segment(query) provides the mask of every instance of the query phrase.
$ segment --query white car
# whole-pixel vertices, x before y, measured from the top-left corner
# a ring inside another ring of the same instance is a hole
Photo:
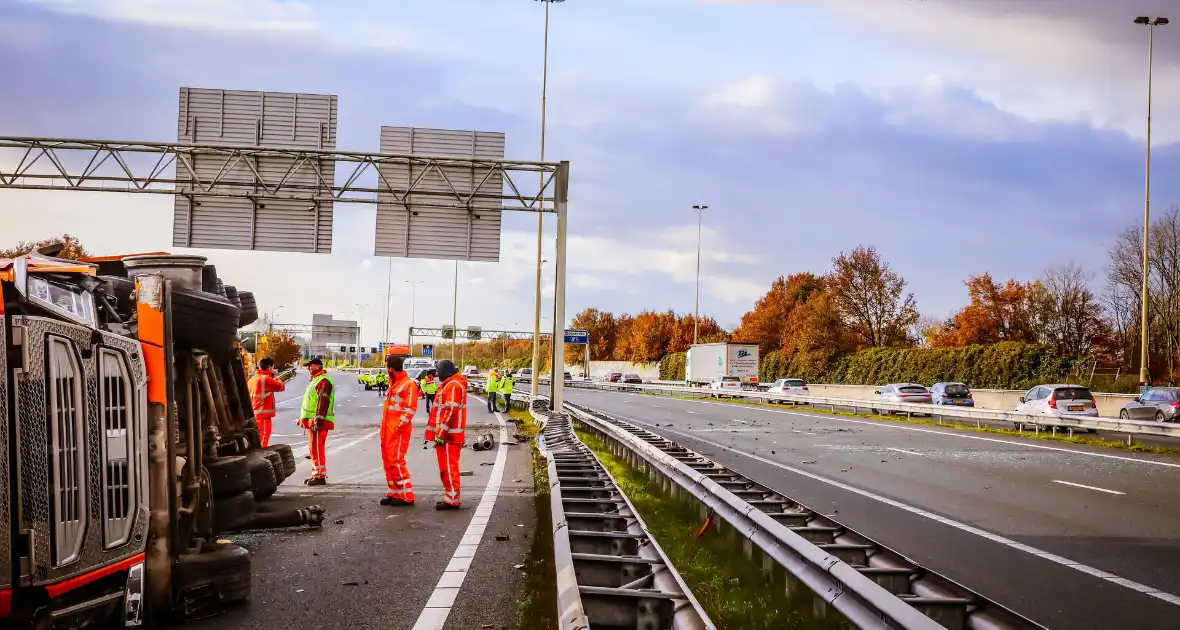
[[[809,391],[805,381],[801,379],[796,379],[789,378],[775,380],[768,389],[767,392],[771,394],[785,394],[808,395]],[[772,400],[769,402],[777,402]]]
[[[721,376],[713,379],[710,384],[709,389],[719,391],[740,391],[742,387],[741,380],[738,376]],[[720,397],[722,394],[714,394],[714,396]]]
[[[532,372],[531,368],[522,368],[515,376],[516,380],[522,382],[531,382],[532,378]]]
[[[1051,416],[1066,422],[1087,418],[1098,417],[1099,413],[1090,390],[1085,386],[1066,384],[1049,384],[1035,387],[1027,392],[1016,406],[1016,411],[1036,415]]]
[[[932,403],[932,394],[924,385],[913,383],[896,383],[889,384],[874,392],[875,400],[893,403],[905,403],[928,404]],[[886,414],[892,414],[892,411],[887,411]]]
[[[463,368],[463,376],[475,376],[479,374],[478,366],[472,365],[468,365]]]

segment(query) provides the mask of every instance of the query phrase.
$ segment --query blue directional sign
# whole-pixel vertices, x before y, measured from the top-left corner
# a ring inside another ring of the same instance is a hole
[[[372,356],[370,353],[362,353],[361,356],[361,361],[367,361],[371,360]]]
[[[573,330],[567,329],[564,334],[564,342],[570,344],[587,344],[589,341],[589,330]]]
[[[429,344],[424,344],[422,347],[422,353],[424,357],[433,357],[433,345]]]

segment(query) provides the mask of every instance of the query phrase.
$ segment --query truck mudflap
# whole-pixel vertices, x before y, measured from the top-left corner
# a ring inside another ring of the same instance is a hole
[[[14,386],[16,423],[0,422],[0,427],[16,425],[16,435],[0,444],[16,443],[15,480],[19,488],[18,524],[20,544],[4,558],[19,562],[19,587],[42,587],[54,591],[78,578],[127,562],[144,552],[148,517],[144,460],[146,375],[138,343],[124,337],[49,318],[18,316],[9,319],[11,340],[21,364],[8,366]]]

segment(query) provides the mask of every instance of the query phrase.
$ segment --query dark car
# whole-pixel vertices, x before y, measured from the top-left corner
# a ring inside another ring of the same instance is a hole
[[[604,378],[604,382],[619,382],[623,379],[623,374],[619,372],[613,372],[607,374]]]
[[[955,406],[974,407],[974,401],[969,388],[966,384],[957,382],[942,382],[934,384],[931,388],[932,402],[936,405]]]
[[[622,376],[621,382],[628,384],[642,384],[642,378],[637,374],[632,373]]]
[[[1119,414],[1121,419],[1150,420],[1175,422],[1180,412],[1180,388],[1162,387],[1154,387],[1135,400],[1126,404]]]

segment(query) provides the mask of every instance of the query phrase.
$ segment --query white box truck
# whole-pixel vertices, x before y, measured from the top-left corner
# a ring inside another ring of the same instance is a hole
[[[739,377],[744,385],[749,384],[754,385],[758,384],[759,364],[759,349],[757,344],[718,342],[720,343],[694,344],[686,353],[686,381],[692,385],[707,385],[715,378],[726,376]]]

